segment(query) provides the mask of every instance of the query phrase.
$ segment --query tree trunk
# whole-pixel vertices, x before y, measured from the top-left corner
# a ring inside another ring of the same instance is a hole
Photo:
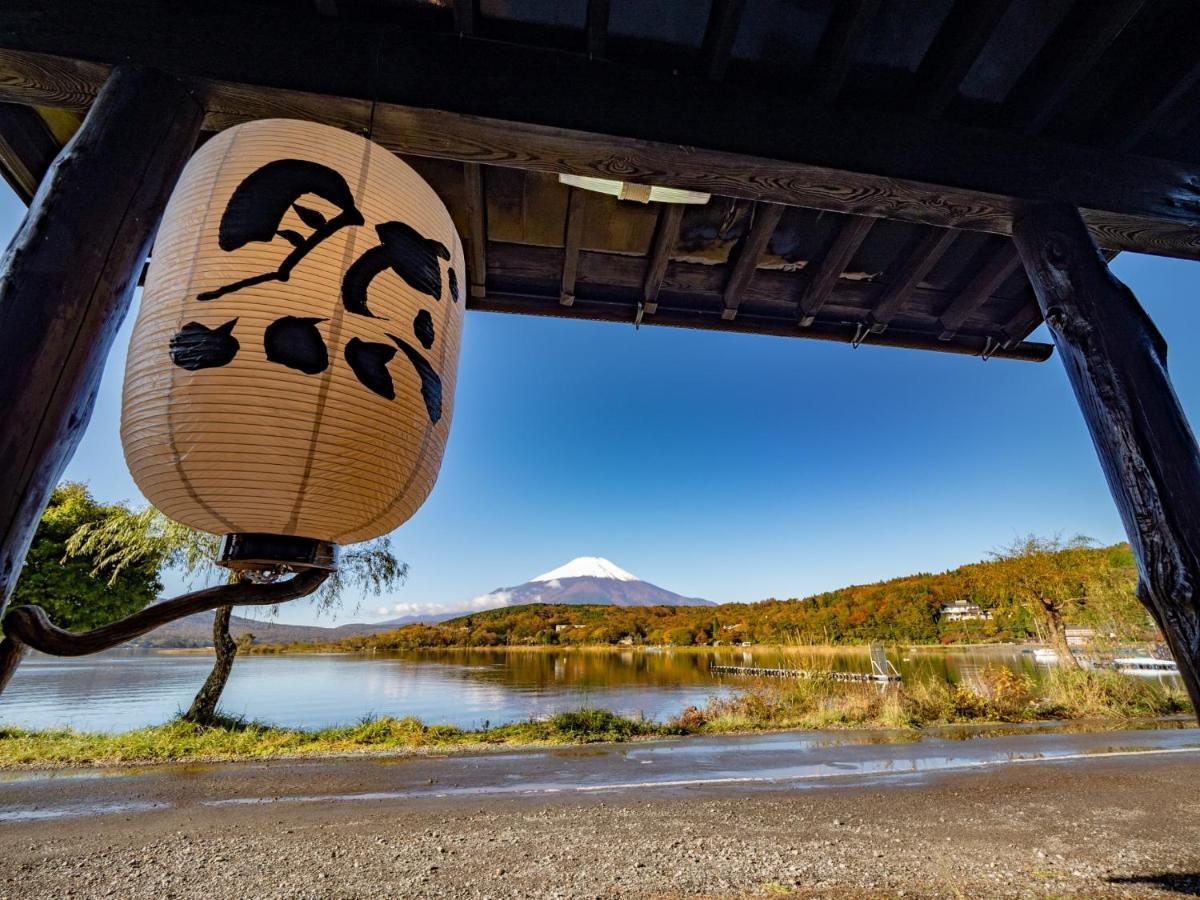
[[[18,667],[28,652],[28,646],[18,638],[11,636],[5,636],[0,641],[0,693],[6,687]]]
[[[1076,209],[1062,204],[1031,204],[1020,210],[1013,222],[1013,236],[1085,419],[1137,562],[1140,577],[1138,595],[1164,632],[1196,710],[1200,716],[1200,450],[1167,374],[1167,343],[1129,289],[1112,275]]]
[[[221,695],[227,683],[238,649],[229,632],[229,627],[232,610],[232,606],[222,606],[215,611],[213,625],[213,636],[215,655],[214,665],[202,687],[196,695],[189,709],[183,718],[188,721],[199,724],[209,724],[214,720]]]
[[[167,200],[198,137],[204,111],[184,83],[155,71],[119,67],[114,70],[78,132],[58,156],[37,191],[29,211],[0,262],[0,408],[5,416],[0,438],[0,613],[11,594],[48,498],[87,426],[107,354],[129,305],[138,274]]]
[[[1050,646],[1058,653],[1060,667],[1070,669],[1078,670],[1081,666],[1074,656],[1067,641],[1065,629],[1058,609],[1051,600],[1039,597],[1040,605],[1047,628]]]

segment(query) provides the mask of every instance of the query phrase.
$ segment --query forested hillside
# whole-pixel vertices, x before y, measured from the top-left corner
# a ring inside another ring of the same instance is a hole
[[[1093,626],[1098,632],[1123,640],[1148,637],[1153,626],[1133,594],[1136,576],[1130,548],[1122,544],[1105,548],[1067,547],[1058,552],[1017,558],[1015,570],[1013,559],[975,563],[941,574],[920,574],[877,583],[850,587],[802,599],[778,599],[704,607],[653,607],[569,606],[536,604],[485,611],[434,625],[412,625],[375,635],[351,637],[335,645],[340,649],[395,649],[445,646],[670,644],[685,645],[740,642],[798,644],[857,643],[874,640],[920,643],[971,641],[1021,641],[1036,637],[1044,615],[1043,602],[1027,587],[1054,584],[1063,596],[1055,598],[1065,623]],[[942,616],[943,606],[961,600],[977,604],[990,615],[990,619],[953,622]]]

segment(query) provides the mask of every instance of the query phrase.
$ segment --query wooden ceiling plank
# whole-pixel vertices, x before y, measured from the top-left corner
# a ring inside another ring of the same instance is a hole
[[[0,102],[0,172],[24,204],[29,205],[39,185],[59,151],[60,147],[43,120],[33,108]]]
[[[564,252],[559,301],[561,305],[570,307],[575,301],[575,290],[579,259],[588,195],[587,191],[573,187],[569,189],[568,207],[564,235]]]
[[[696,103],[697,79],[592,62],[577,54],[399,29],[338,18],[339,42],[328,41],[329,24],[297,17],[260,22],[256,8],[221,9],[176,24],[168,11],[146,24],[121,3],[111,3],[67,33],[48,24],[59,0],[8,0],[0,16],[0,63],[5,69],[0,100],[78,109],[87,106],[113,61],[160,67],[194,78],[208,94],[210,130],[269,116],[297,117],[355,129],[364,128],[376,98],[374,140],[397,152],[503,165],[544,172],[613,177],[613,160],[619,160],[623,179],[850,214],[1008,234],[1017,201],[1068,202],[1080,208],[1100,246],[1193,258],[1200,257],[1200,211],[1195,207],[1200,166],[943,123],[877,110],[826,107],[797,92],[767,95],[735,84],[708,85],[703,103]],[[290,53],[267,59],[237,42],[195,42],[196,29],[232,35],[273,33]],[[374,56],[360,49],[377,41],[388,47],[376,79]],[[324,53],[320,72],[303,62]],[[913,154],[912,147],[936,147],[938,152]],[[77,58],[49,57],[38,48]],[[803,130],[780,124],[805,121]]]
[[[455,29],[458,34],[464,36],[475,36],[477,21],[477,0],[454,0],[454,17]]]
[[[586,18],[586,29],[587,51],[590,57],[599,59],[605,57],[610,11],[610,0],[588,0]]]
[[[938,340],[952,340],[965,321],[981,307],[1017,269],[1021,263],[1015,245],[1010,241],[987,261],[940,315],[942,331]]]
[[[742,294],[750,282],[786,207],[777,204],[759,203],[754,206],[752,224],[741,240],[723,291],[724,306],[720,317],[728,322],[736,318]]]
[[[834,5],[830,18],[815,54],[813,66],[815,93],[827,102],[834,102],[840,93],[857,52],[861,46],[873,18],[881,5],[882,0],[843,0]]]
[[[812,327],[818,314],[829,298],[840,277],[869,233],[876,220],[862,217],[850,217],[840,225],[839,230],[826,251],[818,261],[809,263],[804,275],[804,286],[798,302],[798,319],[801,327]]]
[[[948,229],[936,229],[930,231],[921,238],[919,244],[902,261],[894,273],[889,273],[889,282],[882,291],[874,307],[868,315],[866,323],[874,334],[884,333],[893,318],[961,233]]]
[[[1082,84],[1107,50],[1144,6],[1148,0],[1094,0],[1087,3],[1077,3],[1052,35],[1014,86],[1005,102],[1003,119],[1027,134],[1039,134]]]
[[[1167,92],[1150,110],[1147,115],[1139,119],[1137,126],[1120,140],[1116,145],[1117,149],[1127,151],[1134,149],[1138,144],[1167,119],[1176,103],[1196,86],[1200,81],[1200,59],[1183,76],[1175,81]]]
[[[916,89],[913,104],[914,112],[927,118],[940,118],[957,98],[959,87],[991,37],[996,26],[1011,4],[1013,0],[957,0],[946,17],[917,69],[915,79]]]
[[[716,82],[723,80],[729,63],[746,0],[712,0],[701,52],[702,70],[704,77],[711,81]]]
[[[487,261],[486,196],[482,166],[477,163],[464,163],[464,172],[468,230],[467,238],[468,250],[468,279],[470,296],[480,298],[486,295]]]
[[[657,313],[658,297],[670,260],[670,256],[677,242],[682,221],[687,206],[681,204],[664,204],[659,213],[653,244],[643,284],[643,299],[644,313],[650,315]]]

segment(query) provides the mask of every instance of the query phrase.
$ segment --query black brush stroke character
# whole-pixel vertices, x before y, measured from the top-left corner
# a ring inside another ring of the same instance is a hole
[[[185,324],[169,341],[169,355],[174,364],[189,371],[194,371],[226,365],[232,361],[240,349],[239,341],[231,334],[239,319],[235,318],[213,329],[195,321]]]
[[[288,241],[294,248],[275,271],[253,276],[198,295],[197,300],[211,300],[250,286],[272,281],[287,282],[295,266],[320,243],[344,227],[364,224],[364,217],[356,207],[353,196],[344,178],[332,168],[306,160],[282,159],[263,165],[241,182],[233,193],[222,216],[219,228],[219,247],[226,252],[233,252],[251,242],[269,242],[278,236]],[[328,221],[319,211],[300,205],[297,201],[306,194],[314,194],[342,210]],[[294,210],[304,224],[314,230],[307,238],[293,230],[279,228],[289,208]]]
[[[404,340],[389,333],[387,337],[391,339],[409,359],[421,380],[421,392],[431,424],[436,424],[440,419],[442,412],[442,384],[440,378],[433,368],[418,351]]]
[[[418,231],[403,223],[390,220],[375,227],[381,243],[365,253],[350,266],[343,279],[342,288],[343,305],[348,312],[369,317],[375,317],[368,307],[368,290],[374,278],[389,268],[414,289],[440,300],[441,296],[441,271],[439,260],[450,260],[450,252],[441,242],[423,237]]]
[[[363,341],[356,337],[350,339],[345,348],[344,353],[347,362],[359,381],[371,391],[389,400],[395,399],[394,383],[386,367],[396,353],[396,349],[385,344]]]
[[[435,329],[431,314],[427,310],[423,309],[418,312],[413,323],[413,330],[414,334],[425,349],[429,350],[434,342],[435,338]]]
[[[316,325],[327,320],[319,317],[304,317],[286,316],[271,323],[264,333],[264,346],[268,360],[311,375],[321,373],[328,367],[329,361],[326,346]]]

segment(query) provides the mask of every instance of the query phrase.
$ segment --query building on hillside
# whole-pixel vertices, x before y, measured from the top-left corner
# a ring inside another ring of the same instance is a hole
[[[960,599],[942,607],[940,611],[940,618],[945,621],[953,622],[970,621],[984,621],[991,620],[992,616],[991,612],[974,603]]]

